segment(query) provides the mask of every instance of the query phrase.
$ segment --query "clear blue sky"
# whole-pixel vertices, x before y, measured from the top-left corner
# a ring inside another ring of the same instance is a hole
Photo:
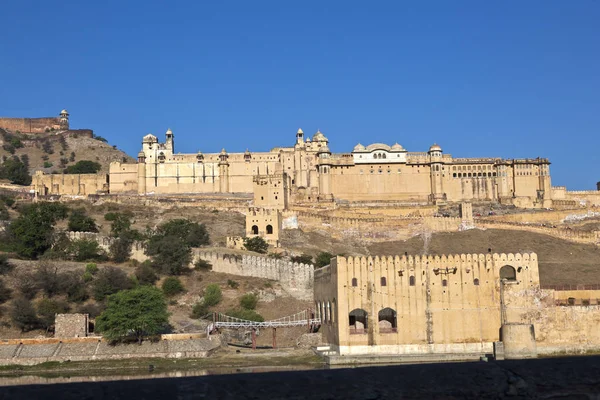
[[[333,152],[349,152],[356,143],[398,142],[410,151],[426,151],[434,141],[456,157],[550,157],[553,185],[566,185],[571,189],[593,189],[600,178],[600,0],[489,1],[261,1],[141,1],[21,0],[4,2],[0,8],[0,116],[50,116],[67,107],[73,128],[90,128],[133,156],[139,151],[142,136],[150,132],[162,139],[168,126],[174,130],[177,152],[220,151],[267,150],[275,146],[292,145],[298,127],[311,136],[318,128],[328,136]]]

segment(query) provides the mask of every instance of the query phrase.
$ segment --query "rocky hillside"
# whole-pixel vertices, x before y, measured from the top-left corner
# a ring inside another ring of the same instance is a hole
[[[135,162],[133,158],[107,143],[101,138],[92,138],[93,133],[89,131],[83,131],[78,135],[78,131],[50,132],[42,134],[28,135],[4,130],[0,128],[0,157],[16,155],[21,158],[25,154],[28,158],[31,175],[38,169],[48,173],[55,172],[60,172],[66,167],[82,160],[88,160],[100,163],[104,172],[108,172],[110,161]]]

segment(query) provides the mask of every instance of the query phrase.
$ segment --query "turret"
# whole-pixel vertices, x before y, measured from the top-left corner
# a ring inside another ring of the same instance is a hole
[[[331,194],[331,167],[332,163],[331,158],[331,152],[325,143],[317,152],[318,161],[319,181],[319,193],[323,195],[327,195]]]
[[[296,143],[297,145],[301,145],[304,144],[304,134],[302,130],[303,129],[298,129],[297,133],[296,134]]]
[[[219,170],[219,184],[220,192],[225,193],[229,192],[229,165],[228,160],[229,156],[225,149],[223,148],[219,155],[219,164],[218,162]]]
[[[166,149],[171,151],[171,153],[174,153],[174,135],[171,129],[169,128],[166,132],[165,137],[166,135],[166,140],[165,145]]]
[[[60,113],[59,121],[60,121],[61,128],[68,129],[69,127],[69,114],[66,109],[63,109]]]
[[[430,147],[428,153],[430,157],[431,167],[430,171],[431,185],[431,191],[432,201],[436,203],[444,199],[443,181],[444,169],[442,158],[442,149],[439,145],[435,144]]]
[[[248,163],[251,162],[252,156],[249,150],[247,148],[244,154],[244,161]]]
[[[138,162],[137,166],[138,168],[137,174],[138,172],[138,194],[146,194],[146,156],[143,150],[138,153]]]

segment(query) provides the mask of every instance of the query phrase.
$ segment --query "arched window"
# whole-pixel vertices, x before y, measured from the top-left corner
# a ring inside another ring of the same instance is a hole
[[[475,278],[473,282],[473,283],[475,286],[479,286],[479,279],[477,278]]]
[[[267,225],[266,228],[266,233],[269,234],[273,234],[273,229],[272,225]]]
[[[500,280],[515,281],[516,281],[516,272],[515,268],[509,265],[504,265],[500,270]]]
[[[409,285],[411,286],[415,286],[415,276],[410,276],[409,279]]]
[[[387,286],[387,284],[386,277],[381,277],[380,280],[381,286]]]
[[[381,158],[386,159],[386,154],[382,154],[383,157]]]
[[[327,319],[330,324],[332,321],[332,317],[331,304],[328,300],[327,305]]]
[[[349,320],[350,334],[363,334],[367,333],[368,325],[368,315],[366,311],[362,309],[353,309],[349,314]]]
[[[388,307],[383,309],[379,311],[378,316],[379,333],[393,333],[397,332],[397,315],[396,311]]]
[[[257,225],[253,225],[251,229],[252,230],[252,234],[257,235],[258,235],[259,231],[259,229]]]
[[[357,278],[352,278],[352,285],[353,287],[357,287],[358,286],[357,283]]]

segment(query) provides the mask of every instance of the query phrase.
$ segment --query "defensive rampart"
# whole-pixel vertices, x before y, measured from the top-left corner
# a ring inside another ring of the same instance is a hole
[[[64,126],[68,128],[68,125],[61,125],[60,118],[56,117],[28,118],[8,118],[2,117],[0,120],[0,127],[14,132],[31,133],[43,133],[52,129],[57,130]]]
[[[579,243],[600,245],[600,231],[583,231],[567,228],[557,228],[545,226],[540,226],[506,222],[488,220],[484,221],[476,221],[477,228],[495,229],[518,230],[544,234],[569,241]]]
[[[194,260],[201,259],[208,261],[212,264],[212,271],[236,275],[263,278],[278,281],[283,288],[292,296],[301,299],[310,300],[313,296],[314,265],[297,263],[267,257],[246,255],[240,256],[211,251],[204,251],[201,249],[193,249]]]

